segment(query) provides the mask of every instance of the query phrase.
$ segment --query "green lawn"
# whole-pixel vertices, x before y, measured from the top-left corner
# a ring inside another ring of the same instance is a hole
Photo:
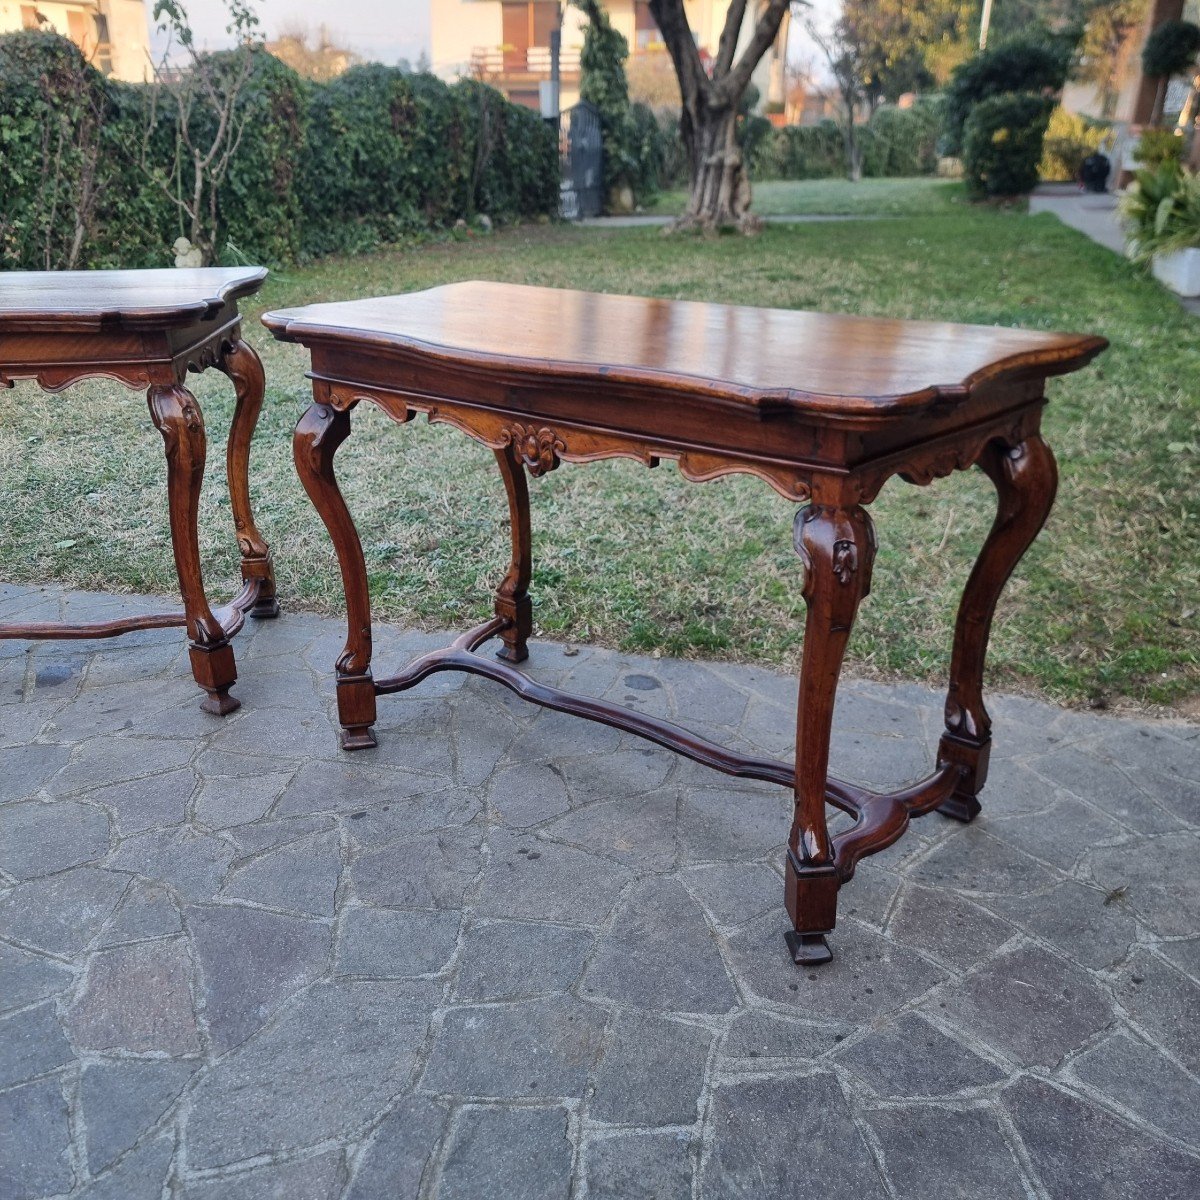
[[[760,215],[924,216],[961,211],[965,204],[962,184],[927,177],[866,179],[855,184],[843,179],[827,179],[796,181],[766,181],[753,184],[752,210]],[[675,215],[683,211],[687,195],[682,189],[661,193],[645,210],[650,213]]]
[[[1093,368],[1052,385],[1047,433],[1059,456],[1063,481],[1056,513],[1005,593],[990,656],[993,683],[1077,702],[1168,704],[1194,713],[1200,682],[1200,328],[1160,287],[1052,218],[944,205],[933,184],[937,216],[768,228],[756,238],[664,238],[657,229],[604,230],[535,225],[463,242],[434,243],[274,274],[262,298],[265,307],[412,289],[470,277],[780,306],[1100,332],[1114,345]],[[651,472],[626,461],[563,469],[534,484],[535,620],[543,635],[647,651],[783,664],[795,662],[802,629],[801,568],[790,545],[793,507],[750,477],[688,485],[669,464]],[[0,579],[150,591],[173,589],[159,441],[138,395],[99,383],[53,398],[24,385],[0,396]],[[344,488],[359,521],[380,617],[431,627],[464,627],[482,613],[505,559],[502,493],[491,454],[445,426],[393,427],[365,405],[339,461]],[[874,507],[880,542],[874,588],[851,642],[851,670],[937,681],[944,675],[955,600],[994,510],[990,485],[973,472],[918,489],[893,480]],[[283,602],[291,608],[337,612],[341,594],[329,542],[293,475],[289,433],[308,396],[303,353],[271,342],[251,312],[248,327],[268,366],[269,394],[252,467],[259,522],[276,551]],[[219,454],[214,453],[202,515],[212,591],[237,573]],[[197,383],[214,443],[224,435],[231,408],[229,387],[211,373]]]

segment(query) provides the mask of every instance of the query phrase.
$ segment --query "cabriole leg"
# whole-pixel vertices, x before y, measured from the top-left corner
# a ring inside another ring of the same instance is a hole
[[[940,806],[939,812],[967,822],[981,811],[977,796],[986,781],[991,741],[991,721],[983,702],[982,681],[991,624],[999,596],[1012,571],[1044,525],[1056,495],[1057,473],[1054,455],[1037,433],[1013,447],[995,440],[986,447],[978,463],[995,485],[998,495],[998,512],[966,585],[958,610],[945,711],[945,731],[939,744],[939,764],[959,765],[962,777],[952,796]]]
[[[794,819],[788,842],[785,900],[794,928],[786,937],[795,962],[805,964],[825,963],[832,957],[825,937],[835,926],[838,881],[826,819],[826,791],[832,722],[836,691],[846,646],[861,599],[868,594],[875,549],[875,537],[870,517],[861,506],[839,507],[812,504],[796,515],[794,542],[805,568],[804,594],[807,610],[798,701]]]
[[[234,384],[237,400],[227,448],[227,474],[231,505],[241,558],[242,577],[245,582],[258,581],[258,596],[248,615],[257,618],[273,618],[279,613],[272,559],[268,546],[259,531],[252,515],[249,486],[249,465],[250,447],[263,402],[265,381],[262,364],[257,354],[249,344],[238,338],[221,359],[221,368]]]
[[[198,509],[206,455],[206,441],[202,412],[193,394],[180,384],[157,385],[148,389],[148,403],[153,422],[163,436],[167,462],[168,503],[174,555],[185,613],[192,673],[197,683],[207,694],[200,708],[216,715],[224,715],[239,708],[240,702],[228,693],[236,680],[236,669],[232,647],[208,603],[203,586],[198,537]]]
[[[503,643],[496,656],[514,664],[528,658],[527,640],[532,630],[531,601],[527,591],[531,576],[531,526],[528,487],[523,465],[511,444],[494,451],[505,486],[509,505],[512,548],[512,554],[508,571],[496,591],[494,608],[497,615],[507,619],[510,623],[500,634]]]
[[[298,421],[293,438],[294,460],[300,480],[332,538],[341,571],[347,607],[347,641],[336,665],[339,720],[342,727],[341,746],[348,751],[376,746],[372,727],[376,719],[376,696],[370,667],[372,648],[370,601],[365,561],[358,533],[335,478],[332,462],[337,449],[350,433],[349,413],[315,401]]]

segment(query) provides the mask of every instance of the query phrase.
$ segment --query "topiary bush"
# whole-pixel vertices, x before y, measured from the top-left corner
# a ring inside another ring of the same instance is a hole
[[[1057,94],[1064,86],[1071,61],[1072,47],[1069,39],[1038,34],[1012,39],[978,54],[955,69],[944,99],[944,153],[951,155],[964,154],[966,123],[975,106],[991,97],[1010,94]]]
[[[1054,105],[1054,101],[1041,95],[1023,94],[994,96],[980,102],[972,109],[964,130],[962,160],[969,192],[976,198],[1008,198],[1027,194],[1038,183],[1038,167],[1042,153],[1043,141]]]

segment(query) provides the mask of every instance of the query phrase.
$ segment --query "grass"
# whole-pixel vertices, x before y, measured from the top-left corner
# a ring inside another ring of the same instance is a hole
[[[929,216],[960,211],[965,204],[962,185],[927,177],[911,178],[865,179],[856,184],[843,179],[828,179],[797,181],[764,181],[753,186],[753,210],[760,215],[857,216]],[[674,215],[683,212],[687,194],[680,189],[661,193],[646,209],[648,213]]]
[[[1100,332],[1114,345],[1090,370],[1052,384],[1046,431],[1062,467],[1060,497],[1048,528],[1024,560],[1001,602],[990,657],[991,684],[1075,702],[1175,706],[1194,715],[1200,680],[1200,354],[1195,322],[1156,284],[1049,216],[940,206],[933,217],[769,227],[758,238],[665,238],[657,231],[529,226],[463,242],[433,243],[275,273],[261,295],[262,308],[406,290],[472,277],[742,303]],[[729,478],[701,486],[682,482],[674,468],[612,462],[560,470],[534,484],[535,622],[542,635],[678,655],[793,664],[804,620],[800,568],[790,544],[794,508],[752,478]],[[0,579],[143,591],[173,591],[160,443],[138,394],[91,383],[61,396],[45,396],[26,384],[0,395]],[[395,427],[362,405],[338,468],[365,545],[378,617],[428,627],[461,628],[483,613],[506,558],[502,492],[490,453],[444,425]],[[995,509],[990,484],[972,472],[920,489],[893,480],[873,508],[880,541],[874,587],[851,641],[850,669],[879,676],[941,680],[946,668],[955,601]],[[289,430],[309,399],[302,351],[270,341],[250,310],[246,328],[265,359],[270,387],[251,466],[256,514],[275,551],[285,606],[337,613],[341,589],[327,536],[293,477]],[[201,517],[212,593],[237,572],[220,454],[213,450]],[[196,381],[215,448],[223,438],[232,407],[228,383],[211,372]]]

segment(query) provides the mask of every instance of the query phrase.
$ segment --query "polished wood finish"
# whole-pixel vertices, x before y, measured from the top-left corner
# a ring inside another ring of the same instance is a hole
[[[347,750],[373,746],[377,695],[404,690],[437,671],[462,670],[492,679],[534,703],[632,732],[730,775],[761,779],[793,788],[795,806],[785,862],[785,904],[794,926],[787,940],[796,963],[827,962],[839,891],[862,859],[899,839],[911,818],[936,810],[967,821],[975,815],[987,768],[991,726],[982,699],[983,666],[991,620],[1003,585],[1046,519],[1055,489],[1054,459],[1039,433],[1046,378],[1081,368],[1106,347],[1102,338],[620,297],[470,282],[402,296],[268,313],[263,322],[279,338],[310,349],[315,399],[295,433],[296,467],[335,544],[346,593],[349,637],[337,665],[339,714]],[[540,476],[561,465],[619,456],[654,465],[669,457],[694,481],[742,471],[762,478],[783,496],[804,504],[794,523],[807,615],[799,685],[796,762],[785,763],[736,754],[663,720],[535,682],[513,667],[529,654],[531,548],[527,475]],[[998,489],[1000,508],[963,595],[957,620],[943,740],[936,769],[927,779],[888,794],[853,786],[828,776],[829,747],[837,683],[858,607],[869,591],[877,538],[866,507],[893,475],[920,486],[977,463]],[[387,679],[372,677],[369,592],[361,544],[332,469],[335,450],[349,435],[351,410],[365,400],[404,424],[419,414],[453,425],[494,450],[509,502],[513,551],[489,621]],[[855,817],[854,827],[831,837],[825,816],[830,803]],[[493,637],[502,640],[497,662],[477,653]]]
[[[201,708],[222,716],[240,705],[229,693],[237,674],[230,638],[242,627],[246,615],[269,618],[279,612],[270,553],[252,518],[248,481],[249,449],[263,400],[264,378],[259,356],[242,339],[237,300],[258,290],[267,272],[259,268],[175,270],[0,273],[0,387],[11,387],[17,379],[32,379],[46,391],[58,392],[85,378],[108,377],[132,388],[146,388],[150,417],[163,438],[167,467],[167,495],[174,553],[184,612],[84,624],[31,623],[0,626],[0,638],[104,638],[142,629],[185,626],[193,675],[206,694]],[[187,374],[214,367],[229,375],[238,398],[227,447],[229,491],[242,564],[243,589],[228,605],[213,611],[204,590],[199,551],[198,509],[207,450],[203,416],[197,399],[185,385]]]

